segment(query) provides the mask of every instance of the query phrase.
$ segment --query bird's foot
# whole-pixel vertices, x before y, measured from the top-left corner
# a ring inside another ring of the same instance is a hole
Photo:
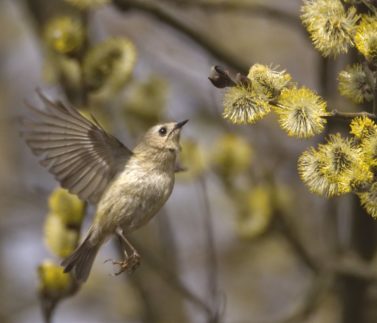
[[[140,264],[140,256],[138,253],[134,252],[132,255],[121,261],[117,261],[109,259],[104,262],[106,262],[111,261],[113,265],[118,265],[120,268],[117,272],[113,273],[117,276],[126,271],[128,273],[133,273],[137,268]]]

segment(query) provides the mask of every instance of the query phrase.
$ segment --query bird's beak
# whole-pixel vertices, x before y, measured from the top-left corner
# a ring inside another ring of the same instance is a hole
[[[179,129],[183,127],[189,120],[188,119],[177,123],[176,122],[174,129]]]

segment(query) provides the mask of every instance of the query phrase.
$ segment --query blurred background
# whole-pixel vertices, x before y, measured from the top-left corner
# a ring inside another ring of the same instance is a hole
[[[188,170],[178,175],[173,193],[163,210],[144,228],[134,233],[131,237],[142,256],[142,266],[132,275],[113,276],[115,269],[106,259],[120,257],[116,241],[110,242],[100,251],[88,282],[72,295],[58,294],[58,305],[51,314],[53,322],[228,322],[232,323],[335,322],[377,322],[375,303],[377,296],[376,277],[373,268],[376,243],[375,233],[376,225],[351,196],[326,200],[310,193],[297,175],[297,157],[308,147],[322,140],[319,135],[315,140],[300,140],[287,137],[279,128],[273,115],[252,126],[233,126],[221,119],[223,91],[212,86],[208,79],[211,65],[220,65],[246,74],[252,64],[261,63],[287,70],[298,84],[312,88],[327,100],[330,107],[351,111],[355,107],[338,96],[336,89],[336,72],[353,59],[353,54],[336,59],[324,59],[315,51],[299,18],[302,2],[298,0],[238,1],[194,0],[117,0],[101,6],[101,1],[80,1],[46,0],[0,0],[0,322],[43,322],[40,303],[46,287],[38,267],[47,259],[58,265],[60,261],[50,240],[58,239],[46,218],[50,212],[48,200],[57,185],[52,176],[40,166],[19,135],[17,117],[28,114],[24,100],[41,105],[35,91],[39,87],[50,99],[70,102],[85,113],[92,112],[100,122],[127,145],[132,148],[146,128],[160,120],[190,120],[182,135],[183,156],[181,162]],[[79,27],[63,21],[52,21],[64,15],[82,23]],[[82,227],[86,230],[95,210],[89,206]],[[347,127],[344,121],[329,123],[329,132]],[[67,48],[69,44],[83,43],[78,51]],[[115,36],[115,44],[100,45]],[[96,7],[84,8],[89,2],[95,3]],[[59,43],[64,32],[70,34]]]

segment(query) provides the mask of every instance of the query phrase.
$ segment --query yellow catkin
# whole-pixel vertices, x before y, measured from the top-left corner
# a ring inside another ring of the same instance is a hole
[[[279,123],[283,130],[287,132],[289,136],[293,136],[301,138],[306,138],[311,137],[322,132],[326,123],[326,119],[323,117],[327,115],[326,108],[326,102],[312,91],[304,87],[302,88],[292,88],[285,88],[278,99],[278,103],[274,110],[278,116]]]

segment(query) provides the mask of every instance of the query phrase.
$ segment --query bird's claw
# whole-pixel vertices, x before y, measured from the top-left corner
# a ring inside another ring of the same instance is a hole
[[[117,276],[126,271],[128,273],[133,273],[137,268],[140,264],[140,255],[137,253],[133,253],[133,254],[122,261],[116,261],[111,259],[107,259],[105,262],[111,261],[113,265],[119,265],[120,269],[116,272],[113,274]]]

